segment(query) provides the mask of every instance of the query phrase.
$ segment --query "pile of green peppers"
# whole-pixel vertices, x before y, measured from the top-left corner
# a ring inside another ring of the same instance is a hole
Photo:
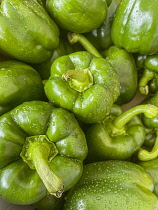
[[[42,0],[0,0],[0,123],[0,198],[13,205],[24,206],[32,206],[37,210],[148,210],[158,210],[158,22],[158,0]]]

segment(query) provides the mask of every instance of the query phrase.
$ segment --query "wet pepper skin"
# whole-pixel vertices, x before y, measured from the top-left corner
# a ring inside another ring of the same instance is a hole
[[[49,194],[59,198],[61,197],[63,192],[71,188],[79,179],[82,173],[82,162],[87,154],[87,146],[85,136],[74,116],[66,110],[59,108],[55,108],[47,102],[41,101],[32,101],[30,102],[25,102],[14,108],[14,109],[0,117],[0,196],[5,200],[12,203],[21,205],[26,204],[32,204],[37,202]]]
[[[112,209],[112,210],[125,209],[156,210],[158,207],[158,200],[156,196],[153,192],[154,186],[152,179],[146,171],[141,167],[131,162],[114,160],[108,160],[110,161],[105,161],[93,163],[84,166],[83,173],[81,178],[77,184],[68,192],[65,203],[64,210],[89,210],[96,209],[94,210]]]
[[[3,0],[0,4],[1,8],[0,17],[0,23],[1,21],[0,29],[1,33],[0,40],[0,52],[18,60],[30,63],[41,63],[47,60],[52,56],[54,49],[58,46],[59,40],[59,31],[58,27],[55,22],[51,19],[45,10],[41,3],[36,0],[17,0],[11,1],[7,0]]]
[[[146,55],[149,54],[153,54],[157,52],[158,50],[158,23],[157,25],[158,14],[157,10],[158,6],[158,0],[149,1],[147,0],[122,0],[120,4],[118,6],[114,20],[112,26],[111,34],[113,42],[117,47],[123,48],[129,52],[134,53],[138,53]]]
[[[120,93],[120,84],[118,75],[114,68],[110,63],[103,58],[93,56],[92,54],[86,51],[80,51],[68,55],[62,56],[56,59],[53,63],[51,67],[51,75],[44,87],[47,98],[57,107],[61,107],[70,111],[74,113],[77,119],[85,123],[93,123],[101,121],[110,110],[110,109],[113,104],[117,99]]]
[[[14,60],[9,60],[5,61],[1,61],[0,64],[0,115],[4,114],[5,112],[9,111],[18,105],[26,101],[37,100],[44,100],[46,99],[44,91],[44,86],[41,78],[37,71],[29,65],[25,64],[25,63]]]

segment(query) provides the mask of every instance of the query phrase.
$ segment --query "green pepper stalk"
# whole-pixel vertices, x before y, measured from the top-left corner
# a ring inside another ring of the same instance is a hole
[[[36,170],[44,184],[47,189],[49,193],[59,198],[62,194],[64,190],[63,185],[62,179],[52,171],[49,165],[49,161],[53,159],[58,153],[58,151],[54,143],[49,141],[47,137],[44,135],[40,135],[38,136],[32,136],[27,138],[22,150],[21,155],[23,159],[32,169],[36,169]]]
[[[115,159],[126,160],[131,157],[132,154],[140,149],[144,142],[146,133],[145,134],[145,129],[140,119],[137,115],[143,113],[146,117],[151,119],[158,115],[158,108],[150,104],[143,105],[139,105],[132,108],[126,111],[120,113],[121,106],[117,106],[114,110],[114,112],[112,108],[110,114],[106,117],[102,123],[97,123],[90,126],[89,127],[86,132],[85,131],[88,147],[88,154],[85,162],[89,162],[100,161],[110,159]]]
[[[85,50],[91,53],[95,56],[98,57],[102,57],[101,55],[98,51],[85,36],[81,35],[83,34],[69,32],[67,36],[70,43],[70,44],[74,44],[78,42],[83,46]]]
[[[140,78],[139,83],[139,90],[142,95],[146,95],[150,93],[150,89],[148,83],[153,80],[156,76],[158,72],[158,55],[156,54],[154,55],[147,56],[144,62],[144,69],[143,73]]]
[[[154,145],[151,151],[145,150],[147,149],[140,148],[138,152],[138,159],[142,161],[147,161],[152,160],[158,157],[158,131],[156,131],[156,137]]]
[[[122,128],[123,130],[126,123],[127,124],[131,119],[133,117],[136,115],[143,113],[144,113],[144,115],[148,118],[153,118],[158,115],[158,108],[156,106],[149,104],[145,104],[147,105],[140,105],[133,107],[128,110],[124,112],[112,121],[111,124],[110,129],[111,129],[113,134],[116,133],[120,133]]]

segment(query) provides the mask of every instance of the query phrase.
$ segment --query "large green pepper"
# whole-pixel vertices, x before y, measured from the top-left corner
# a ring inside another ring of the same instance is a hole
[[[136,164],[127,161],[109,160],[110,161],[105,161],[93,163],[84,166],[83,173],[81,178],[77,184],[68,192],[65,203],[64,210],[93,210],[91,209],[100,210],[106,209],[115,210],[129,209],[136,210],[154,210],[158,209],[158,200],[157,196],[153,192],[154,188],[154,184],[151,177],[149,175],[143,168]]]
[[[122,0],[120,4],[118,5],[113,22],[111,30],[111,34],[113,43],[117,46],[124,49],[129,52],[136,53],[145,54],[143,55],[153,54],[157,52],[158,50],[158,23],[157,25],[158,14],[157,10],[158,6],[158,0],[149,1],[147,0]]]
[[[30,63],[39,63],[43,62],[47,60],[52,56],[54,49],[58,46],[59,38],[59,30],[55,22],[52,20],[43,7],[37,0],[16,0],[12,1],[8,0],[3,0],[0,4],[1,8],[0,17],[0,23],[1,21],[0,29],[1,33],[0,40],[0,51],[5,54],[15,59]]]
[[[101,26],[93,30],[88,33],[85,34],[85,35],[95,47],[98,50],[102,50],[106,49],[112,45],[113,45],[113,43],[111,37],[111,27],[114,15],[117,7],[120,2],[120,0],[112,0],[111,4],[109,5],[107,15],[105,19],[101,25]]]
[[[136,66],[135,61],[132,54],[131,54],[127,52],[123,49],[121,49],[113,45],[106,50],[104,50],[99,52],[91,42],[84,36],[82,34],[72,33],[69,32],[68,35],[69,42],[72,44],[75,44],[79,42],[84,48],[87,51],[98,57],[102,57],[107,59],[106,60],[109,64],[113,66],[113,67],[116,71],[119,77],[120,85],[120,94],[117,99],[116,103],[120,105],[130,102],[134,97],[135,96],[138,84],[138,75]]]
[[[111,47],[101,53],[103,57],[105,57],[108,62],[112,65],[117,72],[119,76],[121,89],[120,90],[120,95],[117,100],[116,103],[116,104],[121,105],[125,104],[129,102],[133,99],[136,94],[137,89],[138,85],[138,74],[136,66],[135,61],[132,54],[130,54],[123,49],[121,49],[115,46],[111,46]]]
[[[55,20],[60,27],[63,28],[68,31],[79,33],[85,33],[97,28],[101,25],[105,18],[107,14],[107,4],[106,0],[92,0],[94,1],[89,0],[85,1],[86,0],[47,0],[46,3],[46,8],[51,17]]]
[[[5,200],[11,203],[20,204],[31,204],[37,202],[46,196],[48,193],[57,197],[61,197],[63,192],[71,188],[79,179],[82,173],[82,163],[87,154],[87,146],[85,136],[73,114],[61,108],[55,108],[47,102],[41,101],[32,101],[30,102],[26,102],[14,108],[14,109],[0,117],[0,192],[0,196]]]
[[[92,123],[101,121],[109,111],[111,107],[116,100],[120,92],[120,87],[119,78],[117,73],[113,67],[103,58],[96,57],[89,53],[85,51],[79,51],[81,52],[76,52],[69,55],[62,56],[56,59],[53,63],[51,67],[51,75],[49,79],[46,83],[44,88],[47,97],[55,106],[64,108],[74,113],[79,120],[86,123]]]
[[[6,61],[1,61],[0,64],[0,115],[1,115],[10,110],[16,106],[22,103],[22,102],[34,100],[44,100],[45,98],[44,88],[41,77],[40,76],[37,71],[30,66],[24,63],[17,61],[13,60],[10,60]]]
[[[126,160],[141,147],[145,139],[145,130],[143,125],[141,121],[137,115],[143,112],[148,118],[152,118],[158,115],[158,108],[155,106],[147,104],[149,105],[139,105],[129,109],[129,110],[122,112],[121,107],[116,105],[112,106],[110,114],[100,123],[91,124],[85,133],[87,141],[88,149],[88,154],[86,158],[86,162],[91,162],[104,160],[111,159]]]

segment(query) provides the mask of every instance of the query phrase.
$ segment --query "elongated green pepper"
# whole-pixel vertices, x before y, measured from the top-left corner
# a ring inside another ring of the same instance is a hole
[[[9,60],[7,61],[1,61],[0,64],[0,115],[4,114],[5,112],[9,111],[16,106],[22,103],[22,102],[34,100],[44,100],[46,99],[44,91],[44,86],[41,78],[37,71],[27,64],[14,60]]]
[[[104,160],[111,159],[126,160],[131,157],[132,154],[140,149],[145,139],[145,129],[141,121],[137,115],[143,113],[149,118],[153,118],[158,115],[158,107],[148,104],[146,105],[139,105],[129,109],[129,110],[122,112],[121,107],[114,105],[110,113],[101,123],[97,123],[90,126],[85,133],[87,141],[88,149],[88,154],[86,158],[86,162],[91,162]]]
[[[74,116],[74,115],[63,109],[59,108],[54,108],[50,103],[42,101],[33,101],[29,102],[25,102],[14,109],[0,117],[0,196],[5,200],[11,203],[18,204],[32,204],[39,201],[47,195],[50,194],[57,197],[61,197],[63,192],[71,188],[79,179],[82,173],[82,163],[87,154],[87,146],[85,136]]]
[[[123,209],[156,210],[158,207],[158,200],[157,196],[153,193],[154,189],[154,183],[152,179],[149,175],[143,168],[136,164],[127,161],[109,160],[110,161],[105,161],[88,164],[84,166],[83,173],[78,183],[72,188],[71,188],[66,197],[65,203],[64,210],[71,210],[69,209],[78,210],[82,209],[87,210],[93,210],[91,209],[100,210],[107,209],[118,210]]]
[[[90,53],[85,51],[77,52],[57,58],[53,63],[51,67],[51,75],[44,87],[47,98],[57,107],[61,107],[70,111],[74,113],[77,119],[85,123],[93,123],[101,121],[106,115],[110,110],[110,109],[113,104],[117,99],[120,93],[120,84],[118,75],[114,68],[103,58],[95,57]]]
[[[1,35],[0,38],[0,52],[1,52],[9,56],[18,60],[30,63],[41,63],[51,58],[52,55],[55,48],[57,48],[59,41],[59,31],[58,27],[54,21],[50,17],[47,13],[42,5],[36,0],[17,0],[11,1],[7,0],[3,0],[0,4],[1,7],[0,18],[1,25],[0,26]]]

